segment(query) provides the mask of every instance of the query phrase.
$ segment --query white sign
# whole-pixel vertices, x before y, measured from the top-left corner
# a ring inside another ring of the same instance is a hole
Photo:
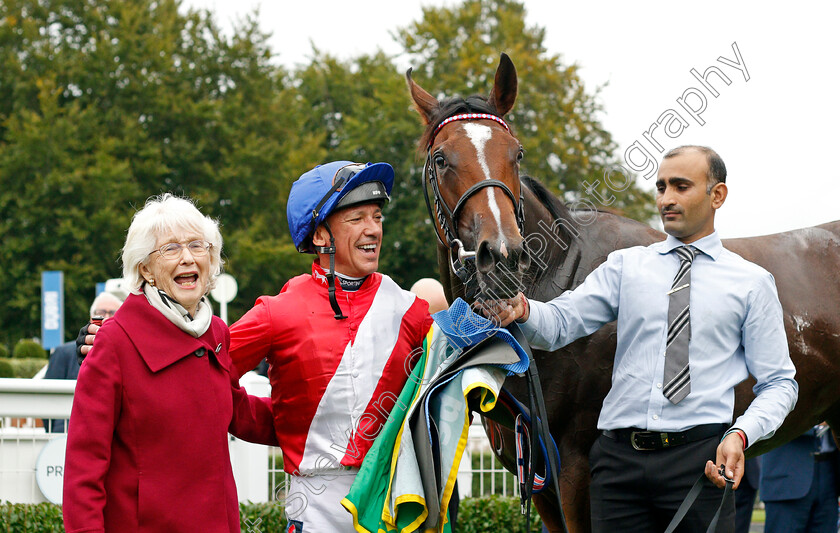
[[[55,291],[44,291],[44,328],[50,330],[58,330],[60,326],[59,292]]]
[[[228,324],[227,307],[227,303],[233,300],[237,294],[238,288],[237,282],[233,276],[229,274],[223,273],[218,276],[215,288],[211,291],[211,295],[216,301],[220,302],[220,316],[225,323]]]
[[[211,290],[211,296],[217,301],[223,303],[228,303],[234,299],[238,290],[238,285],[235,279],[232,275],[225,273],[218,275],[215,288]]]
[[[46,444],[39,455],[36,465],[36,481],[40,490],[46,499],[55,504],[62,504],[64,462],[65,464],[66,436],[60,436],[52,439]]]
[[[108,279],[105,283],[105,291],[114,295],[123,300],[127,298],[130,293],[129,288],[125,283],[123,278],[114,278]]]

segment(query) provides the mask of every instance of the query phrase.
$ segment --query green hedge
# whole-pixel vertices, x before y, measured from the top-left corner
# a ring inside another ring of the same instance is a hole
[[[13,359],[0,359],[0,377],[10,377],[27,379],[31,378],[49,362],[41,358],[15,358]]]
[[[519,503],[517,499],[492,496],[487,498],[470,498],[461,500],[459,508],[457,533],[481,533],[493,531],[506,531],[524,533],[524,519],[519,512]],[[61,507],[53,504],[44,503],[40,504],[0,504],[0,533],[42,533],[63,532]],[[255,504],[240,504],[242,533],[269,533],[282,531],[285,522],[282,505],[276,503],[259,503]],[[541,522],[534,509],[532,515],[530,532],[541,532]]]
[[[14,373],[14,369],[10,361],[6,359],[0,358],[0,378],[11,378],[15,377]]]
[[[4,533],[60,533],[64,531],[60,506],[47,503],[39,504],[0,504],[0,531]]]
[[[48,352],[36,341],[28,339],[22,339],[13,347],[12,358],[37,358],[44,359],[48,358]]]
[[[461,500],[458,512],[457,527],[457,533],[480,533],[500,531],[520,533],[525,533],[525,518],[520,512],[519,498],[502,497],[494,495],[483,498],[469,498]],[[535,532],[539,533],[542,529],[542,522],[532,504],[530,528],[527,533]]]

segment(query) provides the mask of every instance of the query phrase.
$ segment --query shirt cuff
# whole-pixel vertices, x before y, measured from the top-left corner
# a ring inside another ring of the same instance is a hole
[[[528,341],[533,344],[541,337],[539,324],[540,320],[540,305],[545,305],[541,302],[528,300],[529,317],[526,321],[519,323],[520,328]]]

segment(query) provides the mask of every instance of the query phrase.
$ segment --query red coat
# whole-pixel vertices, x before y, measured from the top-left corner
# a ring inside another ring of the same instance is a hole
[[[66,531],[225,533],[240,531],[239,507],[228,451],[228,431],[247,441],[277,445],[269,399],[249,396],[240,387],[228,353],[229,333],[224,323],[215,316],[208,331],[197,339],[182,331],[149,304],[143,295],[130,295],[114,318],[105,322],[79,374],[69,426],[64,475],[63,515]]]

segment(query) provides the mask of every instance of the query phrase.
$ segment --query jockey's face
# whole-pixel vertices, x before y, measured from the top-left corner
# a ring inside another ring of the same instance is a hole
[[[709,191],[708,168],[707,156],[698,150],[688,149],[681,154],[663,160],[660,166],[656,186],[656,203],[662,219],[665,232],[685,243],[691,243],[714,232],[714,213],[723,203],[726,197],[727,189],[725,183],[717,183]]]
[[[376,202],[348,207],[332,213],[326,220],[330,227],[334,236],[336,249],[335,260],[335,271],[349,277],[360,278],[377,271],[382,238],[382,210]],[[329,246],[329,234],[324,226],[320,224],[313,235],[313,243],[317,246]],[[325,268],[329,266],[329,255],[319,253],[321,265]]]

